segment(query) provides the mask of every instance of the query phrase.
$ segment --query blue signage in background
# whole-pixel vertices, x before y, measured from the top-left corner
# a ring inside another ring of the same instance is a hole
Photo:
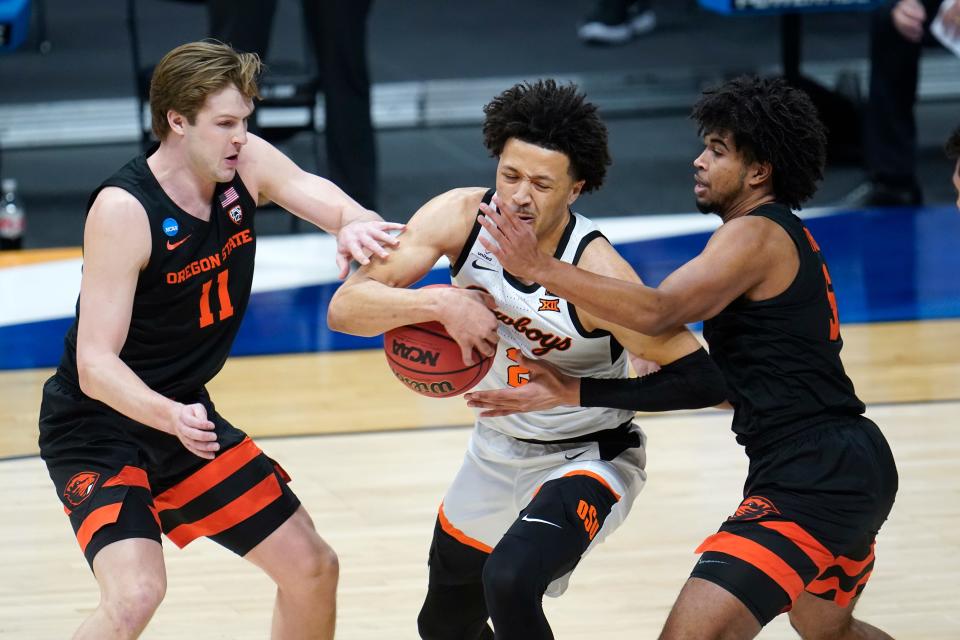
[[[29,28],[30,6],[29,0],[0,0],[0,52],[6,52],[14,50],[24,42]]]
[[[884,4],[884,0],[699,0],[699,6],[714,12],[726,15],[802,13],[811,12],[842,11],[868,10]]]

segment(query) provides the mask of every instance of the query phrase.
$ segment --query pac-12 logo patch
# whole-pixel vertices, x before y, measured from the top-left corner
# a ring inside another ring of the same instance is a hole
[[[164,232],[168,237],[172,237],[177,235],[179,231],[179,225],[176,219],[170,218],[166,218],[162,223],[162,228]]]
[[[87,471],[78,473],[71,477],[67,483],[63,494],[65,499],[74,507],[78,506],[90,496],[100,476],[98,472]]]
[[[760,496],[749,496],[743,500],[734,515],[729,517],[727,521],[745,521],[758,519],[771,514],[779,514],[779,511],[772,502],[767,499]]]
[[[241,223],[243,214],[241,206],[238,205],[229,210],[228,215],[231,221],[238,225]]]

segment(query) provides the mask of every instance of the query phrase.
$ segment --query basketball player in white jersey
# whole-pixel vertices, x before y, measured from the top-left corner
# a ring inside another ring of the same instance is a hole
[[[441,503],[430,552],[429,590],[417,622],[423,639],[540,639],[553,637],[540,603],[544,594],[560,595],[580,558],[621,524],[645,480],[644,434],[632,421],[635,409],[658,410],[712,406],[725,400],[722,376],[695,338],[682,327],[655,340],[589,316],[534,282],[521,281],[504,270],[478,242],[486,234],[477,221],[480,205],[491,201],[495,189],[463,188],[444,193],[424,205],[409,221],[402,245],[387,260],[375,259],[350,277],[330,302],[328,321],[332,329],[359,335],[375,335],[405,324],[439,320],[462,348],[465,363],[474,360],[474,350],[495,360],[479,390],[523,385],[530,376],[523,357],[540,359],[584,380],[570,406],[501,417],[478,416],[463,464]],[[560,86],[551,80],[513,86],[485,106],[484,143],[499,160],[495,184],[499,202],[511,202],[509,210],[534,229],[541,247],[560,259],[611,277],[640,280],[591,222],[569,209],[581,193],[600,187],[610,160],[605,126],[574,85]],[[454,288],[405,289],[428,272],[444,254],[450,261]],[[661,368],[640,380],[626,380],[629,351]]]

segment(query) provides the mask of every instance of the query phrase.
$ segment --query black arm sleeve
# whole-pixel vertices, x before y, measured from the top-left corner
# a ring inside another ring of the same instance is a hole
[[[724,379],[719,369],[704,349],[702,348],[663,367],[658,371],[639,378],[619,378],[607,379],[581,378],[580,397],[581,405],[585,407],[606,407],[640,411],[664,411],[701,408],[719,404],[728,398]]]

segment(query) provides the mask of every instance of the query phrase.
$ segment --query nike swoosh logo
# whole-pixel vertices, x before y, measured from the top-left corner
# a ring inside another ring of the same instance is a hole
[[[497,271],[495,268],[485,265],[475,258],[472,263],[472,266],[476,269],[492,271]]]
[[[565,454],[565,458],[568,460],[573,460],[579,457],[588,451],[590,449],[585,449],[574,455]]]
[[[185,242],[190,238],[192,234],[189,234],[180,240],[174,243],[168,240],[166,246],[168,250],[173,250]]]
[[[546,524],[558,528],[562,528],[561,526],[551,522],[544,520],[536,518],[532,518],[525,514],[522,518],[523,521],[532,522],[536,522]]]

